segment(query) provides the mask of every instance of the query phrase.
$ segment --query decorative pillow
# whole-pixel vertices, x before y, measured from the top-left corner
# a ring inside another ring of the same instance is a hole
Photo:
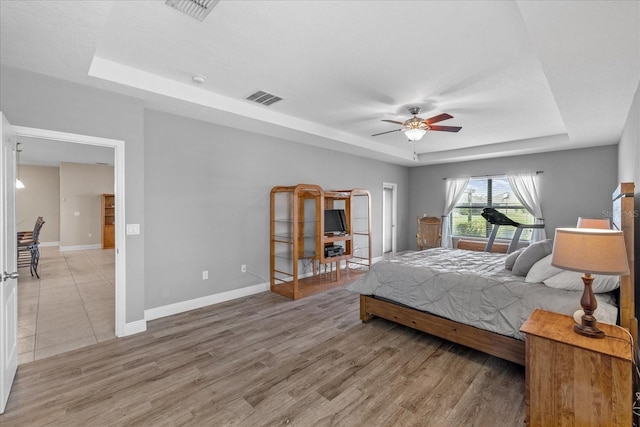
[[[582,279],[582,273],[565,270],[544,280],[543,283],[549,287],[567,290],[581,291],[585,288]],[[620,284],[620,277],[616,275],[615,276],[607,275],[601,275],[593,274],[594,280],[592,284],[592,289],[594,293],[603,293],[612,291],[618,288]]]
[[[552,254],[549,254],[537,262],[531,267],[526,276],[525,283],[541,283],[545,280],[566,270],[555,267],[551,265]]]
[[[552,253],[553,247],[552,240],[548,239],[534,243],[525,248],[523,252],[517,258],[512,269],[512,274],[520,276],[526,276],[532,266],[539,260]]]
[[[523,252],[525,248],[521,248],[511,253],[505,260],[505,269],[508,270],[512,270],[513,267],[518,256]]]

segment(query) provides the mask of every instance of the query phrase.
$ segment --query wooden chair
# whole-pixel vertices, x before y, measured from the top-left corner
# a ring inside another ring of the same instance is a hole
[[[421,250],[430,248],[441,247],[441,239],[442,219],[438,217],[418,217],[417,221],[418,227],[418,232],[416,236],[418,249]]]
[[[38,217],[34,226],[33,231],[21,231],[17,232],[17,264],[18,268],[23,267],[29,267],[32,276],[35,274],[38,279],[40,278],[37,270],[40,256],[39,249],[39,234],[42,227],[45,222],[42,217]]]

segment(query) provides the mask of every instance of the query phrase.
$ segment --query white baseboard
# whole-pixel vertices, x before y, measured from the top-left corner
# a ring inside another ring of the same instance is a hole
[[[61,252],[76,251],[85,250],[102,249],[102,245],[100,244],[93,244],[91,245],[87,245],[65,246],[60,246],[59,249]]]
[[[269,282],[251,286],[198,298],[168,305],[145,310],[144,315],[146,321],[152,320],[176,314],[227,301],[255,294],[267,291],[271,288]]]
[[[123,334],[118,338],[131,335],[146,331],[146,320],[142,318],[142,320],[126,323],[125,322]]]
[[[59,246],[59,242],[57,241],[53,242],[40,242],[39,245],[41,247],[57,247]]]

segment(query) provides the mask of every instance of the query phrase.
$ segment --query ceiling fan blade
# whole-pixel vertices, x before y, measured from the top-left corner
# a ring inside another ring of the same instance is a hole
[[[387,120],[383,119],[382,121],[396,124],[403,125],[404,125],[404,122],[402,122],[391,120]]]
[[[428,119],[424,120],[424,123],[428,124],[428,125],[453,118],[454,117],[446,113],[442,113],[442,114],[432,117]]]
[[[371,135],[372,136],[377,136],[389,133],[405,130],[403,129],[397,129],[393,130],[384,132]]]
[[[452,126],[440,126],[436,125],[434,126],[430,126],[430,130],[435,131],[436,131],[457,132],[462,129],[462,127]]]

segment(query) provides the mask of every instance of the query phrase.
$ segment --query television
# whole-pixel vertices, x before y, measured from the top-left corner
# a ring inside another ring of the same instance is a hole
[[[326,209],[324,212],[324,233],[345,234],[347,231],[346,225],[347,225],[345,213],[345,209]]]

